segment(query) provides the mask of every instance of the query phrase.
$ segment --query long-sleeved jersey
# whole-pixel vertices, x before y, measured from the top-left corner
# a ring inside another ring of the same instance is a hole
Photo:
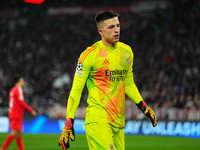
[[[134,82],[132,70],[133,61],[133,57],[132,49],[127,45],[121,42],[118,42],[116,47],[111,47],[104,45],[102,41],[98,41],[90,47],[87,48],[79,57],[77,66],[75,74],[71,91],[68,99],[67,114],[66,118],[74,118],[76,110],[79,104],[83,88],[87,81],[87,87],[89,92],[87,101],[88,105],[86,112],[85,123],[96,122],[104,122],[120,128],[125,126],[125,93],[133,102],[138,103],[143,100]]]
[[[17,86],[14,86],[11,90],[9,94],[9,118],[11,119],[15,119],[22,120],[23,118],[24,113],[24,109],[25,109],[30,112],[33,112],[33,109],[31,108],[25,103],[24,98],[24,93],[22,88]]]

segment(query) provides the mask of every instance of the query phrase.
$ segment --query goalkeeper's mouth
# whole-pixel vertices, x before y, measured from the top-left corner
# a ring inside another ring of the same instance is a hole
[[[115,35],[114,37],[115,39],[119,39],[119,35]]]

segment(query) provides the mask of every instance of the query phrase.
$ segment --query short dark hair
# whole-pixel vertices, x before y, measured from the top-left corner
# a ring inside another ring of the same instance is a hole
[[[118,13],[111,10],[102,10],[104,11],[100,11],[100,12],[96,14],[95,19],[95,21],[98,29],[99,26],[99,23],[105,20],[110,19],[115,17],[119,17],[119,14]]]
[[[14,74],[14,78],[13,81],[15,85],[20,79],[21,77],[22,79],[22,75],[20,74],[16,74],[15,76]]]

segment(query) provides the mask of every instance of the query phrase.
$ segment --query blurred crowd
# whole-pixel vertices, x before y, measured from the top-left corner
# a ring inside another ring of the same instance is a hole
[[[98,35],[94,19],[94,14],[86,12],[79,14],[55,16],[48,16],[42,8],[31,10],[24,8],[17,17],[4,17],[0,19],[0,108],[8,107],[8,93],[13,85],[12,78],[17,73],[21,73],[26,81],[24,89],[26,97],[26,102],[42,114],[48,114],[49,108],[57,106],[66,106],[67,102],[67,98],[69,94],[77,61],[80,53],[95,42],[101,39]],[[120,13],[121,31],[120,41],[124,42],[132,47],[134,54],[134,76],[135,82],[145,101],[156,110],[175,108],[188,111],[191,110],[195,111],[200,110],[200,26],[200,2],[197,0],[192,1],[186,0],[179,1],[173,0],[169,0],[167,9],[160,9],[158,6],[153,12],[146,14],[134,13],[129,11]],[[86,107],[87,91],[85,87],[81,99],[80,107]],[[70,79],[65,82],[60,81],[59,86],[54,86],[55,81],[62,78],[64,76]],[[127,100],[127,109],[132,108],[129,104],[129,100]],[[166,114],[163,118],[168,118]]]

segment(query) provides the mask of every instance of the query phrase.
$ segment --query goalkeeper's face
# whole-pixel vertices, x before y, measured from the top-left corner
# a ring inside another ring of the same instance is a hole
[[[116,44],[119,40],[120,34],[120,25],[118,17],[116,17],[109,19],[105,20],[102,22],[100,24],[98,31],[102,38],[103,43],[109,46],[116,46]]]

